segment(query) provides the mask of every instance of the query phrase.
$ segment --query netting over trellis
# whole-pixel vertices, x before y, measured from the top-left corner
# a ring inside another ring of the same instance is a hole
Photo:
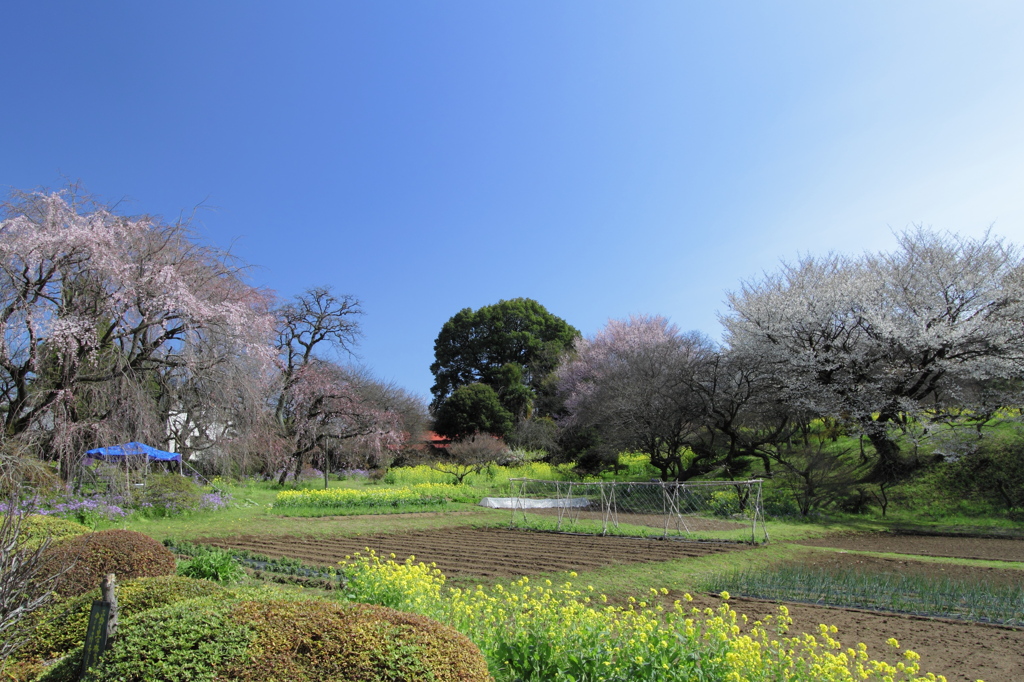
[[[700,540],[767,542],[768,533],[764,523],[761,480],[734,481],[662,482],[576,482],[512,478],[511,483],[511,527],[545,529],[581,533],[677,537]]]

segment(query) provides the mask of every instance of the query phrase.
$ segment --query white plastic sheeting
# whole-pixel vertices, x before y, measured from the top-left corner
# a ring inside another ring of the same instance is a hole
[[[480,501],[479,506],[498,509],[519,509],[542,508],[580,508],[587,507],[590,501],[586,498],[542,499],[485,497]]]

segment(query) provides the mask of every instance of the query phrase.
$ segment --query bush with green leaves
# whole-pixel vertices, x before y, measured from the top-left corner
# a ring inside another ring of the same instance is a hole
[[[63,597],[73,597],[89,591],[98,586],[101,579],[108,573],[114,573],[119,580],[150,576],[173,575],[176,571],[176,563],[173,554],[160,543],[140,532],[120,529],[113,529],[76,536],[60,542],[48,548],[43,556],[44,571],[66,570],[54,588]]]
[[[199,486],[190,478],[175,474],[162,474],[149,477],[140,501],[140,508],[149,515],[161,517],[190,512],[199,509],[202,499],[202,492]]]
[[[740,498],[735,490],[717,490],[712,492],[708,502],[708,506],[709,510],[713,515],[721,517],[729,517],[741,512]]]
[[[484,682],[492,680],[478,648],[463,634],[424,617],[375,606],[310,600],[260,599],[223,599],[209,596],[147,611],[121,622],[117,646],[90,669],[85,679],[160,682],[231,680],[303,680],[309,682],[344,680],[354,682]],[[80,647],[40,677],[41,682],[69,682],[76,680],[82,652]]]
[[[180,602],[143,612],[120,621],[117,646],[105,654],[85,679],[94,680],[192,680],[196,682],[215,680],[215,663],[241,658],[254,638],[252,630],[242,623],[233,622],[228,616],[232,606],[230,602],[217,597],[207,597]],[[79,679],[83,647],[77,647],[38,678],[39,682],[73,682]]]
[[[763,485],[762,494],[762,505],[765,515],[770,518],[783,518],[790,519],[802,516],[800,508],[790,492],[781,488],[773,481],[768,481]]]
[[[202,579],[224,583],[232,583],[238,581],[246,575],[243,568],[230,552],[217,548],[200,546],[203,548],[198,551],[189,559],[179,563],[177,569],[179,575],[197,579]]]
[[[64,654],[83,644],[92,602],[101,598],[98,588],[84,594],[64,600],[43,611],[33,614],[34,633],[24,647],[16,655],[17,659],[27,661],[45,661]],[[131,579],[117,585],[118,610],[122,619],[141,613],[150,609],[200,597],[219,595],[227,595],[225,588],[206,580],[200,580],[179,576],[160,576]]]
[[[90,528],[82,524],[55,516],[36,514],[26,516],[23,520],[19,534],[19,541],[25,548],[32,548],[39,547],[47,538],[53,543],[70,538],[85,534],[90,532]]]

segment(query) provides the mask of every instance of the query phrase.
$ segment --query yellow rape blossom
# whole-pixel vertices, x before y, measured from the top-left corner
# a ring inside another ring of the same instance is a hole
[[[530,585],[525,577],[508,584],[464,590],[444,587],[445,577],[434,568],[412,562],[383,561],[371,552],[342,563],[347,581],[345,596],[427,615],[449,625],[469,636],[482,649],[497,680],[539,679],[563,682],[574,680],[660,680],[676,682],[698,678],[729,681],[848,682],[855,680],[922,682],[944,678],[920,673],[919,655],[906,651],[897,665],[870,659],[864,643],[844,649],[835,636],[837,629],[828,625],[819,626],[817,635],[786,636],[792,621],[786,608],[780,607],[777,616],[756,622],[747,630],[741,629],[736,612],[725,601],[716,609],[698,609],[677,601],[669,611],[630,597],[626,606],[605,605],[597,608],[588,603],[591,586],[581,590],[570,583]]]

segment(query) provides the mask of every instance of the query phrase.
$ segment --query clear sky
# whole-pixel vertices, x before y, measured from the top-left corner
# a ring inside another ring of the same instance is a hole
[[[894,231],[919,223],[968,235],[992,232],[1024,245],[1024,3],[1017,1],[673,2],[429,1],[162,2],[21,0],[0,9],[0,185],[16,188],[57,187],[72,178],[107,200],[126,199],[125,211],[175,217],[203,203],[197,222],[205,238],[257,266],[250,281],[288,296],[324,283],[365,302],[360,358],[379,376],[427,396],[434,340],[443,323],[458,310],[521,296],[533,298],[587,334],[629,313],[664,314],[684,329],[700,329],[717,339],[725,291],[802,253],[890,249]]]

